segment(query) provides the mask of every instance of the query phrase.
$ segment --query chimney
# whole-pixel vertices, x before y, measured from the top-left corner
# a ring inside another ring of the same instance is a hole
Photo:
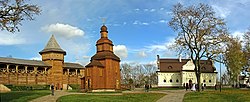
[[[179,56],[179,62],[182,62],[181,55],[180,53]]]

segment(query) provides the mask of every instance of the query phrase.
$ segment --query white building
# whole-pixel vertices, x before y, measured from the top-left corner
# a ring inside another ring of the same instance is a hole
[[[197,81],[194,69],[195,67],[191,59],[163,59],[158,56],[157,60],[158,68],[159,70],[157,71],[158,77],[158,87],[180,87],[184,86],[185,83],[196,83],[197,85]],[[206,60],[201,60],[201,66],[202,64],[201,71],[201,77],[200,82],[206,84],[206,86],[215,86],[217,73],[212,61]]]

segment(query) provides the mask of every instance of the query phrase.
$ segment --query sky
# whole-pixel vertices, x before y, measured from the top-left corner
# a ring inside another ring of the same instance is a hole
[[[169,49],[169,45],[173,43],[177,33],[173,31],[174,30],[167,25],[171,18],[171,9],[175,4],[180,3],[186,6],[201,3],[205,3],[211,5],[215,12],[217,17],[225,18],[230,34],[234,36],[241,36],[250,26],[250,12],[249,14],[250,6],[250,0],[31,0],[26,2],[39,5],[42,11],[40,15],[36,16],[34,21],[23,21],[20,27],[20,32],[12,33],[5,31],[0,31],[0,57],[12,56],[14,58],[41,60],[41,57],[38,52],[44,48],[52,34],[54,34],[57,41],[63,50],[67,52],[65,59],[66,62],[76,62],[80,63],[84,66],[89,63],[90,57],[96,53],[95,43],[100,37],[100,27],[104,24],[108,27],[109,37],[113,42],[115,54],[121,58],[121,63],[156,63],[156,55],[160,55],[161,58],[178,58],[177,53]],[[219,71],[219,64],[216,64],[217,71]],[[225,71],[225,67],[221,70]]]

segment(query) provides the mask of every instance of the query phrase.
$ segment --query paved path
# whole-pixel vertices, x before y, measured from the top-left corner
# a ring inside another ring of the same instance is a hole
[[[86,94],[84,93],[79,93],[69,92],[61,90],[57,90],[56,89],[55,94],[54,96],[50,95],[45,96],[41,97],[35,99],[30,101],[31,102],[56,102],[57,99],[62,96],[73,94]]]
[[[156,101],[159,102],[182,102],[185,94],[188,92],[192,92],[190,91],[191,90],[187,91],[184,89],[182,90],[165,90],[153,91],[149,91],[149,93],[161,93],[166,94],[165,96],[158,100]],[[128,91],[123,91],[123,93],[145,93],[144,90],[145,89],[136,89],[138,90]]]
[[[157,101],[158,102],[182,102],[185,94],[188,92],[189,92],[191,91],[181,90],[163,90],[158,92],[168,94],[166,95]]]

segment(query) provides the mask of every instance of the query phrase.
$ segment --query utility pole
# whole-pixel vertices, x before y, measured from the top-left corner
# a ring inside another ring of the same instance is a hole
[[[222,54],[220,57],[220,61],[221,61],[220,64],[220,91],[221,93],[221,88],[222,84],[221,86],[222,82],[221,84],[222,81],[221,78],[221,65],[222,61],[221,60],[222,60],[221,56],[222,58]]]

